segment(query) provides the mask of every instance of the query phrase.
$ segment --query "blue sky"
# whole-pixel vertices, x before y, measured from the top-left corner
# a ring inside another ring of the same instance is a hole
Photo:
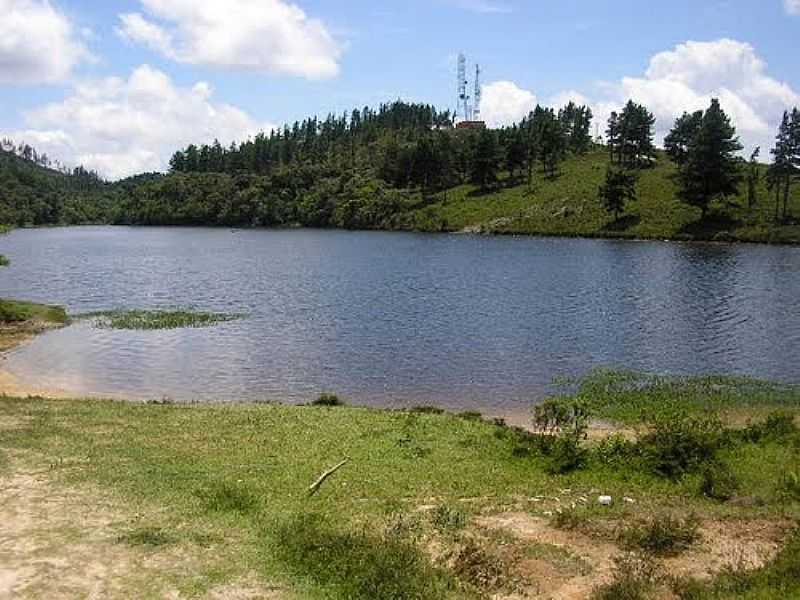
[[[484,68],[485,117],[498,126],[522,116],[534,102],[558,103],[571,97],[591,104],[600,119],[629,95],[653,106],[662,134],[682,108],[693,109],[717,94],[727,104],[746,144],[768,144],[782,109],[800,101],[800,67],[797,63],[800,35],[800,0],[677,1],[663,2],[622,1],[424,0],[379,3],[363,0],[228,0],[130,0],[119,2],[83,0],[0,0],[0,12],[13,16],[0,21],[0,51],[0,135],[23,138],[69,163],[83,162],[114,178],[142,169],[159,169],[175,147],[213,135],[229,142],[274,124],[397,98],[431,102],[443,108],[455,107],[455,55],[461,50]],[[146,133],[156,123],[161,131]]]

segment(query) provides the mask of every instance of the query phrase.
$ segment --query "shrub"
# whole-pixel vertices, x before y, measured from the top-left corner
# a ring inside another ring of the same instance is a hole
[[[506,586],[507,578],[504,563],[501,559],[490,552],[477,540],[467,537],[462,544],[451,554],[450,561],[452,570],[461,581],[482,591],[487,592],[496,591]]]
[[[580,444],[585,439],[590,414],[584,402],[577,400],[549,399],[534,408],[534,426],[540,451],[547,457],[546,470],[551,474],[564,474],[584,466],[587,458],[587,452]]]
[[[800,500],[800,471],[793,470],[785,472],[782,476],[779,485],[779,492],[782,498],[789,501]]]
[[[621,533],[621,542],[629,548],[637,548],[656,555],[675,555],[686,549],[700,539],[698,518],[693,514],[685,519],[675,518],[669,515],[661,515],[646,522],[633,525]]]
[[[550,523],[554,528],[565,530],[572,530],[577,529],[584,525],[587,521],[587,517],[586,513],[575,508],[566,508],[568,509],[557,510],[551,518]]]
[[[716,415],[692,415],[678,411],[665,411],[652,421],[650,431],[640,438],[637,445],[648,466],[655,474],[675,480],[688,472],[694,472],[716,458],[717,451],[722,447],[725,441],[725,433],[721,422]]]
[[[464,528],[467,524],[468,518],[465,512],[457,508],[452,508],[446,505],[439,505],[432,510],[430,516],[431,523],[434,528],[441,533],[457,531]]]
[[[443,409],[435,406],[429,405],[421,405],[410,408],[410,412],[424,414],[428,414],[439,415],[444,413],[446,411]]]
[[[570,435],[560,435],[552,440],[546,450],[547,461],[545,467],[546,471],[550,474],[565,474],[583,467],[586,463],[588,453],[586,449],[582,447],[579,439]]]
[[[649,594],[658,581],[657,567],[649,557],[633,554],[629,554],[615,558],[614,581],[595,589],[592,596],[593,600],[647,600]]]
[[[318,406],[333,407],[344,406],[345,404],[337,395],[330,393],[321,393],[317,399],[312,402],[312,406]]]
[[[770,414],[764,422],[750,425],[741,432],[741,437],[746,441],[753,443],[759,443],[765,441],[781,440],[794,434],[798,431],[793,413],[781,411]]]
[[[715,500],[726,501],[730,499],[735,494],[739,487],[739,485],[735,475],[727,464],[719,461],[715,461],[707,464],[703,469],[701,475],[700,491],[702,495]]]
[[[601,440],[594,448],[593,453],[596,459],[603,464],[618,465],[624,464],[636,456],[636,449],[634,444],[628,440],[621,434],[615,433]]]

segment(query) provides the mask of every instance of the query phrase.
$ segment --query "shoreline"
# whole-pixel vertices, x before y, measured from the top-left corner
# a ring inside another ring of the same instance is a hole
[[[391,228],[387,229],[366,228],[362,229],[330,227],[305,227],[301,225],[265,227],[206,225],[152,225],[101,223],[82,223],[78,224],[51,224],[15,227],[9,230],[27,230],[101,227],[126,228],[191,229],[195,228],[204,229],[241,231],[290,231],[307,230],[347,232],[397,233],[434,235],[449,235],[487,237],[508,237],[577,240],[610,241],[640,243],[735,245],[779,247],[800,247],[800,239],[771,241],[745,238],[717,239],[710,237],[632,236],[610,232],[584,233],[551,233],[536,231],[512,230],[483,230],[481,224],[458,229]]]

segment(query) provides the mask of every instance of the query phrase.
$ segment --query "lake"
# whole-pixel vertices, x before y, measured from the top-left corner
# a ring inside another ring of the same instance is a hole
[[[322,391],[332,391],[354,403],[381,406],[428,404],[506,414],[525,410],[531,401],[551,392],[554,377],[579,376],[599,366],[678,374],[719,373],[800,382],[800,248],[747,245],[697,244],[344,231],[83,227],[15,231],[0,237],[0,250],[13,264],[0,272],[0,296],[65,305],[71,313],[117,308],[185,307],[247,314],[247,318],[209,328],[165,331],[121,331],[96,329],[86,322],[48,333],[9,353],[2,367],[21,381],[78,394],[140,399],[309,401]]]

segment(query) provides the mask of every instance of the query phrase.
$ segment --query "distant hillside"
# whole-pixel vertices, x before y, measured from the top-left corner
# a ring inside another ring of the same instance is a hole
[[[71,224],[108,221],[115,202],[113,189],[94,174],[80,168],[68,174],[44,166],[33,160],[19,156],[12,152],[0,149],[0,223],[16,226],[24,226],[54,224]]]
[[[337,228],[532,234],[598,237],[800,243],[800,185],[795,185],[777,215],[773,193],[767,188],[767,166],[747,162],[732,153],[727,168],[743,175],[738,194],[711,201],[704,211],[679,200],[678,170],[672,159],[652,145],[653,118],[644,107],[630,102],[619,116],[620,127],[610,148],[590,139],[591,110],[571,103],[558,111],[539,107],[517,126],[500,129],[453,129],[451,113],[440,113],[428,105],[397,102],[321,120],[313,118],[226,148],[219,144],[191,145],[172,156],[170,175],[144,174],[111,184],[80,168],[67,175],[8,152],[0,152],[0,223],[18,225],[98,223],[181,226],[272,227],[300,226]],[[636,198],[625,205],[617,216],[606,211],[599,199],[599,189],[609,175],[620,171],[636,175]],[[748,207],[748,172],[756,202]],[[786,181],[796,173],[789,168]]]
[[[739,195],[712,204],[708,217],[702,222],[700,210],[680,202],[677,195],[676,168],[661,151],[653,168],[642,170],[638,187],[638,199],[627,206],[621,218],[616,219],[605,211],[598,200],[598,190],[603,181],[609,161],[607,150],[599,149],[585,155],[569,158],[561,166],[561,174],[553,179],[539,177],[530,189],[526,184],[503,187],[485,194],[472,185],[459,186],[437,196],[437,201],[423,208],[413,210],[403,216],[403,225],[411,229],[426,231],[468,231],[489,233],[685,240],[730,240],[783,243],[800,243],[800,220],[792,220],[787,224],[775,224],[775,198],[766,187],[766,165],[759,165],[761,176],[756,189],[758,200],[753,209],[747,208],[746,185],[741,185]],[[800,185],[795,187],[789,203],[789,214],[800,215]]]

